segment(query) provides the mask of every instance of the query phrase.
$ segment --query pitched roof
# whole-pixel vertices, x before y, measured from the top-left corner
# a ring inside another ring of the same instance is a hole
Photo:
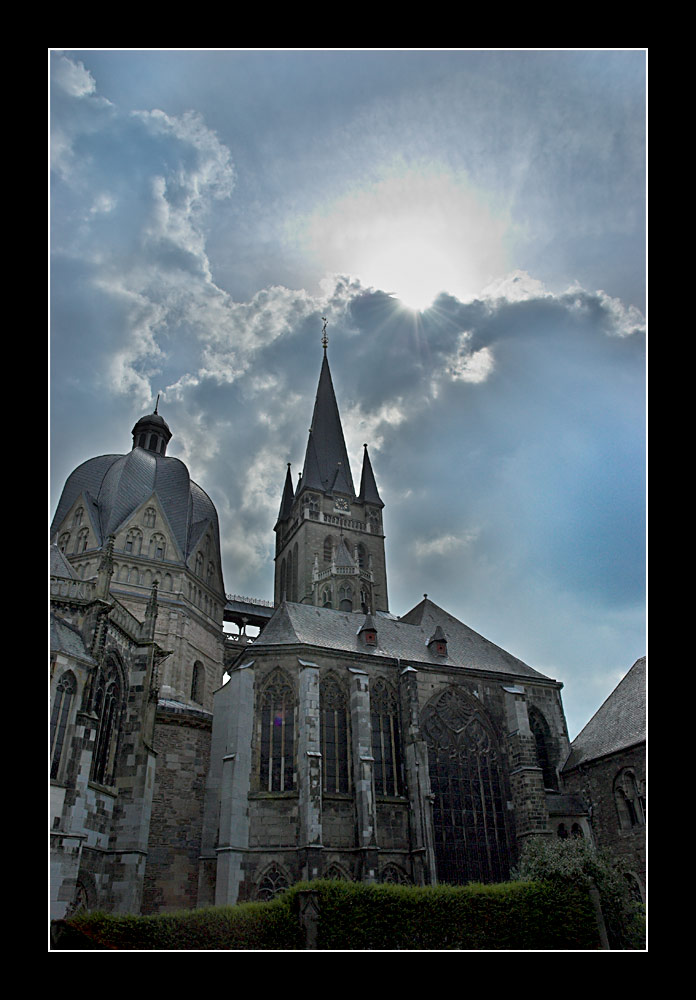
[[[81,633],[78,628],[51,612],[50,617],[50,652],[60,652],[91,664],[94,660],[86,647]]]
[[[385,507],[379,495],[375,479],[367,449],[367,444],[364,444],[364,451],[359,498],[361,501],[371,503],[383,507]]]
[[[628,672],[571,744],[571,750],[563,770],[569,770],[589,761],[617,752],[645,741],[646,735],[646,658],[642,657],[636,661]]]
[[[401,659],[405,665],[415,662],[471,669],[530,678],[548,679],[542,674],[475,632],[430,601],[424,601],[412,612],[400,619],[378,613],[371,618],[377,628],[377,645],[367,648],[359,641],[358,634],[365,622],[365,615],[285,602],[279,606],[270,621],[254,644],[255,648],[300,644],[326,649]],[[447,657],[438,656],[430,651],[427,644],[439,624],[447,637]],[[418,621],[409,619],[418,610]]]

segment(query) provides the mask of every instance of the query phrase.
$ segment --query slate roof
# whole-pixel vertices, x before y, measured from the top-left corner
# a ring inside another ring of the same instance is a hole
[[[327,491],[333,490],[354,496],[355,492],[341,422],[326,354],[324,354],[320,375],[302,476],[297,488],[296,495],[304,488],[312,488]]]
[[[571,744],[571,750],[563,770],[570,770],[582,764],[644,742],[646,738],[646,658],[639,658]]]
[[[125,455],[104,455],[90,459],[76,468],[67,479],[51,527],[51,537],[55,534],[76,499],[83,493],[102,546],[109,534],[114,533],[137,508],[155,494],[160,502],[184,559],[188,557],[206,524],[211,521],[219,538],[218,518],[214,505],[206,493],[190,479],[186,465],[177,458],[158,455],[142,448],[137,447]]]
[[[545,676],[472,630],[429,600],[425,600],[406,616],[397,619],[390,615],[375,614],[371,620],[377,631],[377,645],[367,647],[358,636],[366,619],[365,615],[284,602],[280,605],[253,646],[260,647],[298,644],[346,652],[358,652],[364,656],[383,656],[400,659],[405,666],[415,662],[428,663],[441,667],[460,667],[489,672],[548,680]],[[439,624],[447,637],[447,655],[443,657],[430,650],[427,644]]]
[[[50,619],[50,652],[60,652],[93,665],[94,661],[85,645],[81,633],[77,628],[51,612]]]

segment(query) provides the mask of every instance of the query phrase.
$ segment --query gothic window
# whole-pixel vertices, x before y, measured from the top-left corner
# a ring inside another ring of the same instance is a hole
[[[72,671],[66,671],[61,677],[57,684],[55,698],[51,714],[51,767],[50,776],[53,780],[58,777],[60,763],[66,735],[67,727],[69,723],[71,707],[76,691],[76,681]]]
[[[493,727],[477,701],[459,689],[450,687],[431,701],[424,711],[422,726],[428,752],[429,773],[433,800],[433,821],[437,875],[438,881],[459,884],[475,881],[496,883],[509,877],[509,853],[502,759]]]
[[[332,535],[327,535],[324,540],[323,551],[323,559],[324,563],[331,563],[334,543]]]
[[[395,864],[387,864],[382,870],[380,880],[382,883],[389,884],[412,885],[412,881],[404,870]]]
[[[136,528],[131,528],[128,532],[126,538],[124,550],[127,553],[135,555],[140,555],[142,546],[142,532]]]
[[[207,584],[212,587],[214,576],[215,570],[214,563],[210,562],[207,568]]]
[[[295,542],[293,553],[292,576],[290,581],[291,591],[291,601],[296,602],[298,601],[298,572],[299,568],[298,563],[298,544]]]
[[[290,881],[285,871],[277,865],[273,865],[268,868],[259,882],[256,895],[258,901],[269,901],[290,887]]]
[[[353,592],[351,586],[347,584],[339,586],[338,596],[339,604],[339,610],[344,611],[352,612],[353,608]]]
[[[323,589],[322,594],[322,606],[325,608],[333,608],[332,599],[332,595],[331,588],[327,586]]]
[[[92,779],[98,783],[108,785],[113,784],[122,710],[123,706],[124,692],[118,665],[114,658],[110,656],[98,672],[94,695],[94,710],[98,719],[96,739],[92,767]]]
[[[367,555],[365,547],[361,542],[357,547],[358,561],[358,565],[361,570],[365,570],[367,567]]]
[[[155,527],[156,521],[156,512],[155,508],[149,507],[144,511],[143,520],[144,526],[151,528]]]
[[[568,838],[568,832],[566,828],[564,823],[560,823],[557,828],[557,837],[564,840]]]
[[[164,560],[166,548],[166,541],[164,536],[160,533],[152,534],[150,541],[150,558],[158,560]]]
[[[360,589],[360,599],[361,611],[366,615],[369,611],[369,603],[368,592],[364,589]]]
[[[155,452],[157,451],[158,443],[158,439],[156,434],[152,433],[149,441],[148,450]]]
[[[281,562],[280,571],[280,592],[279,596],[281,601],[287,600],[286,589],[286,562],[284,558]]]
[[[292,590],[293,574],[293,554],[292,549],[290,549],[287,556],[286,579],[286,600],[291,601],[293,600]]]
[[[88,545],[89,529],[86,527],[81,529],[77,536],[74,553],[78,554],[85,551]]]
[[[380,514],[377,510],[371,509],[368,512],[368,522],[371,532],[375,533],[379,533],[381,524]]]
[[[75,512],[73,518],[73,527],[78,527],[82,522],[84,511],[83,507],[78,507]]]
[[[66,553],[69,543],[71,537],[69,532],[63,532],[60,536],[58,540],[58,547],[61,552]]]
[[[173,577],[168,573],[164,575],[162,586],[163,591],[171,592],[173,588]]]
[[[379,795],[402,795],[401,768],[401,737],[399,724],[397,699],[394,690],[381,679],[377,679],[371,691],[370,696],[372,731],[372,752],[374,759],[375,793]]]
[[[291,791],[294,787],[294,718],[295,702],[292,688],[282,671],[276,670],[263,687],[260,698],[260,788],[264,791]]]
[[[146,433],[142,431],[139,435],[137,445],[138,447],[145,448],[146,444]]]
[[[535,741],[537,763],[543,772],[544,788],[552,790],[558,790],[558,779],[551,760],[550,747],[551,739],[549,726],[541,712],[533,706],[529,709],[529,722],[531,731]]]
[[[571,836],[575,839],[583,839],[584,837],[583,832],[581,826],[577,823],[573,823],[571,830]]]
[[[195,571],[196,575],[202,577],[203,573],[203,561],[204,563],[203,555],[200,551],[196,554],[195,565]]]
[[[627,831],[645,824],[645,816],[644,805],[640,795],[634,772],[630,769],[622,769],[614,780],[614,797],[621,829]]]
[[[303,508],[308,510],[310,518],[317,519],[319,514],[319,497],[312,494],[305,494],[303,498]]]
[[[352,881],[350,876],[338,863],[331,863],[324,872],[323,878],[326,879],[344,881]]]
[[[191,693],[191,699],[194,703],[202,704],[204,699],[205,681],[205,669],[203,665],[200,661],[196,661],[193,666],[192,672]]]
[[[348,703],[343,689],[336,678],[330,676],[322,681],[320,690],[321,712],[321,744],[323,763],[323,790],[329,793],[335,792],[346,793],[351,789],[349,754],[349,728]]]

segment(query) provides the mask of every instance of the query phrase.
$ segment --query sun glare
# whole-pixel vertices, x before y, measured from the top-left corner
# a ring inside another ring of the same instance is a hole
[[[508,226],[507,220],[493,214],[482,195],[472,190],[465,180],[446,171],[410,170],[343,197],[313,215],[305,224],[305,246],[326,271],[355,275],[365,287],[373,287],[393,294],[407,307],[419,311],[427,309],[439,293],[445,291],[463,300],[474,296],[495,277],[507,271],[504,239]]]

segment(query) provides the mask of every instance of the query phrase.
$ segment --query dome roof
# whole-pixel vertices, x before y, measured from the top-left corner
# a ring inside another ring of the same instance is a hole
[[[103,455],[88,460],[76,468],[67,479],[52,522],[51,534],[53,538],[78,497],[83,494],[90,519],[100,546],[125,523],[142,504],[155,495],[164,512],[180,550],[186,561],[209,521],[214,526],[216,544],[219,548],[219,526],[215,506],[203,489],[191,480],[186,466],[181,460],[149,450],[134,443],[133,449],[125,455]],[[159,427],[161,433],[172,436],[165,422],[158,414],[149,414],[136,423],[134,431],[140,426]]]

